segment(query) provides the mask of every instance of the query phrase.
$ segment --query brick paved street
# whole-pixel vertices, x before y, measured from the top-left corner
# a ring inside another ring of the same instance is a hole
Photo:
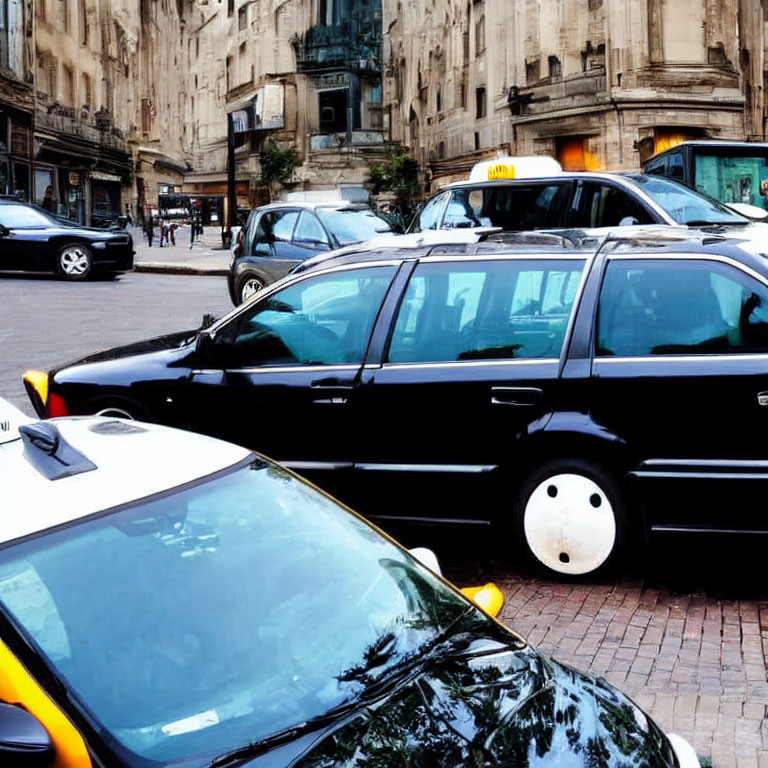
[[[768,594],[761,543],[724,545],[719,539],[706,545],[686,539],[627,569],[632,574],[617,581],[596,581],[574,585],[540,579],[494,555],[487,557],[488,541],[470,541],[466,534],[443,536],[411,531],[403,538],[408,545],[433,545],[450,579],[464,586],[494,579],[503,589],[507,600],[500,618],[544,652],[566,663],[603,676],[629,694],[667,730],[680,733],[694,744],[700,755],[712,758],[715,768],[768,768],[767,690],[765,652],[768,639]],[[32,278],[0,278],[0,392],[31,413],[19,379],[26,367],[46,368],[93,350],[195,325],[205,311],[223,312],[231,308],[223,277],[133,274],[111,281],[69,284],[56,280]]]

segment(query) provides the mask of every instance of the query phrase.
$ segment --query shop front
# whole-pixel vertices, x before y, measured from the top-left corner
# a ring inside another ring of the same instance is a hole
[[[31,150],[32,142],[32,130],[29,116],[21,112],[0,107],[0,194],[12,195],[23,201],[31,200],[32,176]]]

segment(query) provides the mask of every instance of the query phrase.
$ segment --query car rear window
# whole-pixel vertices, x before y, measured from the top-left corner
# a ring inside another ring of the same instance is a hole
[[[347,209],[317,208],[317,215],[326,227],[341,245],[345,245],[369,239],[384,233],[389,233],[393,231],[389,223],[368,209],[351,208]]]

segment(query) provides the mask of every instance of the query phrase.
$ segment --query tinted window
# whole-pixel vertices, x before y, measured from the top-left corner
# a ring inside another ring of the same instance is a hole
[[[506,262],[473,262],[469,264],[419,264],[412,276],[398,314],[388,357],[390,362],[420,362],[512,358],[536,358],[559,357],[584,262],[580,260],[552,260],[542,261],[517,260]]]
[[[684,176],[683,165],[683,157],[681,152],[676,152],[669,155],[668,162],[668,170],[667,175],[672,178],[682,180]]]
[[[427,202],[417,218],[414,231],[418,231],[433,230],[438,228],[439,218],[444,204],[449,193],[445,192],[436,196]]]
[[[294,210],[287,211],[269,211],[262,214],[259,218],[253,243],[253,252],[264,253],[270,253],[269,246],[278,241],[291,241],[294,227],[298,218],[299,212]]]
[[[497,226],[509,230],[524,230],[557,227],[561,225],[563,208],[568,196],[569,184],[540,184],[476,189],[458,189],[451,192],[451,196],[443,222],[443,228],[453,228],[487,226]]]
[[[295,241],[305,243],[314,243],[328,244],[328,239],[326,234],[316,217],[310,211],[303,211],[299,219],[294,236]]]
[[[647,174],[656,175],[664,175],[665,169],[665,157],[660,159],[652,162],[647,165],[644,172]]]
[[[54,225],[53,221],[49,219],[43,214],[31,208],[19,205],[0,205],[0,224],[9,228],[17,227],[21,228],[26,227],[34,228],[49,227]]]
[[[754,155],[744,154],[729,154],[729,149],[717,149],[718,154],[710,154],[705,150],[697,149],[694,159],[694,182],[697,189],[721,201],[745,203],[766,207],[766,203],[763,193],[764,184],[768,178],[768,158],[765,151],[760,152],[756,151]]]
[[[571,220],[571,226],[586,227],[600,227],[617,226],[623,223],[649,224],[653,223],[653,219],[640,203],[632,198],[630,193],[620,188],[604,184],[594,183],[584,183],[579,198],[577,220]]]
[[[636,356],[675,354],[702,354],[768,351],[768,288],[735,268],[714,262],[649,260],[632,262],[616,261],[609,264],[600,298],[597,355]]]
[[[391,267],[376,267],[314,277],[288,287],[257,303],[235,319],[225,337],[231,340],[232,358],[227,367],[245,367],[275,365],[305,365],[360,363],[378,310],[395,269]]]
[[[341,245],[345,245],[370,239],[380,234],[392,232],[391,226],[383,219],[369,209],[341,209],[317,208],[317,214],[320,219]]]

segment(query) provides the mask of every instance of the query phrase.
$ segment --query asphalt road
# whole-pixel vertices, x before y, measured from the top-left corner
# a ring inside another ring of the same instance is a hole
[[[408,546],[431,545],[438,552],[448,577],[462,585],[497,580],[507,597],[501,620],[528,637],[540,650],[581,669],[602,675],[634,698],[666,730],[680,733],[692,742],[701,756],[711,757],[716,768],[768,768],[768,683],[766,679],[766,646],[768,642],[768,592],[763,541],[698,541],[682,539],[644,553],[615,580],[588,580],[575,585],[540,578],[516,563],[503,539],[421,530],[394,531]],[[0,277],[0,394],[33,416],[20,380],[26,368],[46,369],[90,352],[167,332],[197,327],[205,311],[219,315],[231,309],[224,278],[134,273],[109,281],[66,283],[52,278]]]

